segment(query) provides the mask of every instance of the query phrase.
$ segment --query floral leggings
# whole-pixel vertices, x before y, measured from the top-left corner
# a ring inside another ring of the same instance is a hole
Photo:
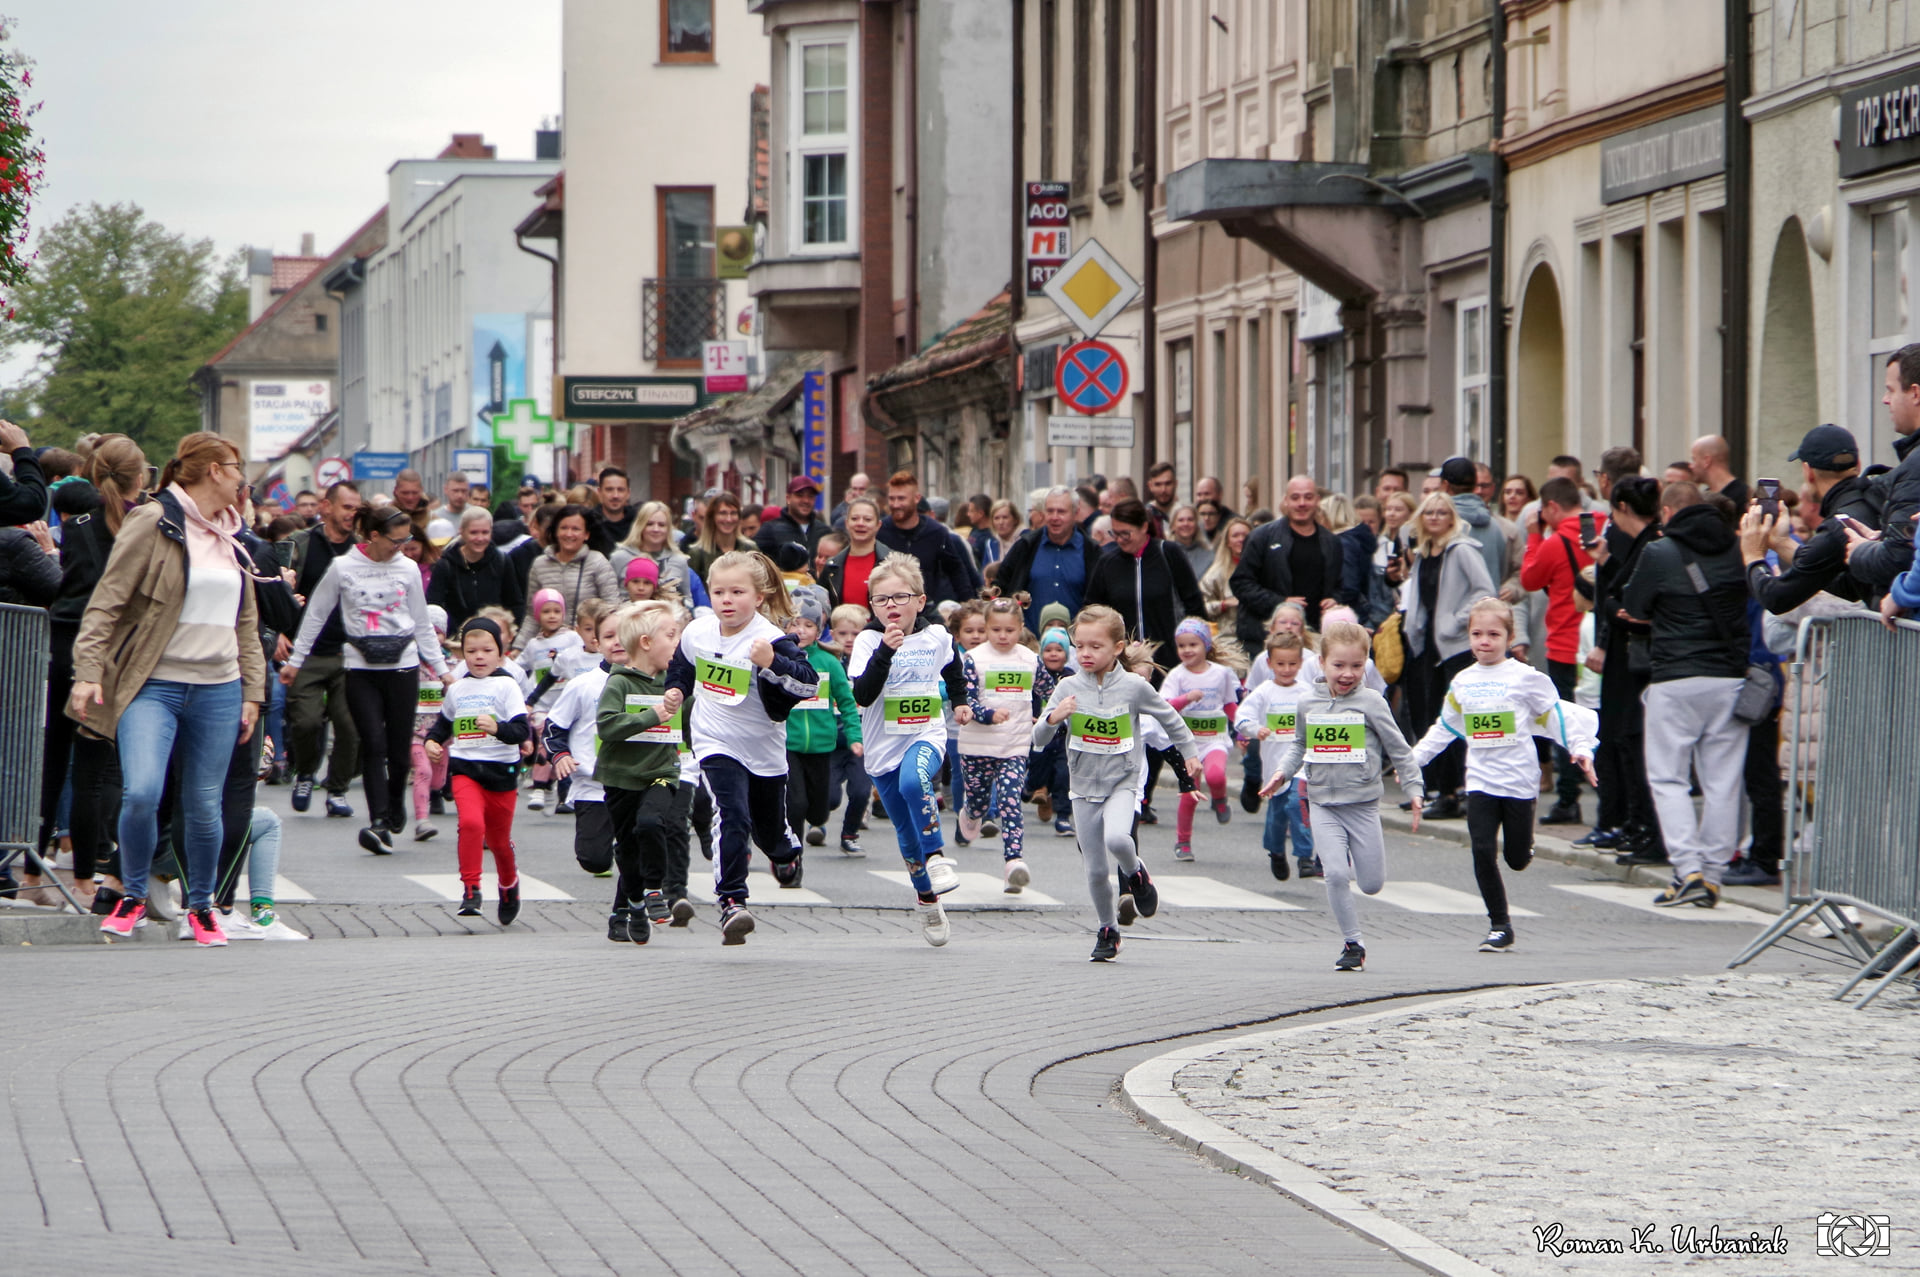
[[[964,780],[965,810],[969,818],[980,819],[986,815],[990,806],[1001,831],[1004,858],[1009,860],[1021,858],[1023,835],[1021,793],[1026,780],[1027,760],[1025,756],[1005,759],[962,754],[960,758]]]

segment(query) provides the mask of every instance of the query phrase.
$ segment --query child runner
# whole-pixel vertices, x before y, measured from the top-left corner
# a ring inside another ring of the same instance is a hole
[[[600,877],[610,876],[615,862],[614,833],[606,804],[604,787],[596,773],[599,742],[596,723],[598,701],[612,664],[624,664],[624,655],[617,641],[617,624],[599,599],[582,600],[580,611],[585,614],[593,603],[601,632],[593,642],[597,666],[571,676],[547,715],[542,744],[562,784],[570,784],[569,803],[576,818],[574,845],[576,860],[585,871]],[[623,884],[617,884],[613,912],[609,919],[609,939],[627,943],[627,902]]]
[[[678,753],[682,737],[683,692],[667,685],[667,670],[678,658],[682,614],[676,604],[658,600],[626,605],[617,614],[617,639],[627,662],[610,670],[598,701],[596,717],[602,752],[598,766],[616,834],[615,847],[620,866],[619,892],[630,898],[638,891],[641,903],[627,909],[627,938],[639,946],[648,943],[653,926],[668,920],[673,911],[667,895],[670,828],[686,824]],[[729,933],[723,924],[723,944],[742,944],[745,932]],[[728,922],[747,916],[741,909]]]
[[[1284,747],[1293,742],[1297,728],[1297,705],[1308,689],[1299,680],[1304,648],[1300,636],[1287,631],[1269,635],[1264,652],[1272,677],[1249,693],[1242,703],[1236,722],[1236,731],[1243,740],[1256,740],[1264,769],[1261,781],[1269,779],[1279,763]],[[1314,857],[1312,836],[1308,826],[1306,801],[1297,784],[1289,784],[1269,802],[1263,839],[1274,878],[1285,882],[1291,875],[1286,851],[1290,833],[1302,879],[1323,876]]]
[[[1549,676],[1506,655],[1513,642],[1513,610],[1503,601],[1489,597],[1474,603],[1468,611],[1469,643],[1475,662],[1454,675],[1439,717],[1412,750],[1416,765],[1425,765],[1456,740],[1466,741],[1467,821],[1476,880],[1488,911],[1490,930],[1480,952],[1510,952],[1516,940],[1495,847],[1504,833],[1504,859],[1515,873],[1524,870],[1531,861],[1535,806],[1542,771],[1531,741],[1539,736],[1563,748],[1597,786],[1592,763],[1598,721],[1594,712],[1561,700]]]
[[[512,823],[517,795],[522,745],[531,735],[524,698],[516,681],[503,669],[504,641],[500,627],[483,617],[474,617],[463,626],[461,643],[466,673],[447,689],[440,720],[429,729],[426,751],[431,762],[447,752],[458,816],[458,861],[463,890],[458,915],[479,916],[482,898],[480,886],[483,844],[493,852],[499,898],[498,918],[502,927],[513,922],[519,912],[519,881],[512,838]]]
[[[747,910],[750,841],[768,854],[777,883],[798,888],[802,878],[802,845],[787,826],[785,733],[782,726],[792,706],[815,695],[818,677],[802,651],[779,627],[791,616],[786,589],[772,561],[756,551],[736,550],[719,556],[708,569],[707,586],[713,612],[684,627],[665,684],[692,699],[690,738],[714,812],[718,850],[713,869],[724,945],[742,944],[755,925]]]
[[[787,718],[788,814],[794,835],[815,846],[824,845],[826,822],[831,811],[829,800],[833,758],[844,723],[854,757],[862,753],[858,710],[847,674],[838,656],[818,644],[827,620],[828,594],[820,585],[804,585],[793,588],[795,613],[787,628],[818,675],[816,695],[796,705]]]
[[[1306,766],[1309,796],[1317,819],[1316,850],[1323,867],[1330,907],[1343,932],[1344,944],[1334,969],[1359,972],[1364,966],[1365,950],[1350,886],[1356,881],[1365,894],[1376,894],[1385,884],[1385,857],[1378,805],[1382,792],[1383,750],[1391,756],[1402,789],[1411,796],[1412,829],[1418,831],[1424,793],[1420,770],[1383,697],[1363,684],[1372,643],[1364,628],[1345,622],[1328,626],[1321,639],[1325,679],[1313,685],[1298,703],[1296,737],[1281,748],[1281,758],[1260,792],[1269,799]]]
[[[951,931],[938,897],[959,886],[958,871],[943,853],[941,822],[937,804],[938,780],[946,739],[942,710],[942,684],[961,724],[970,722],[964,674],[947,629],[923,615],[926,599],[920,562],[911,555],[893,555],[874,567],[867,583],[875,620],[857,637],[850,664],[855,701],[861,708],[865,766],[888,814],[917,899],[916,907],[924,938],[935,947],[947,944]]]
[[[425,747],[428,731],[439,718],[446,691],[446,684],[423,662],[421,666],[412,747],[412,789],[416,822],[413,837],[416,842],[428,841],[437,835],[437,828],[430,823],[433,797],[446,787],[447,763],[444,754],[438,760],[430,760]],[[448,622],[444,607],[429,604],[427,610],[437,643],[444,647]]]
[[[1219,824],[1230,821],[1225,769],[1231,741],[1231,725],[1239,700],[1240,682],[1230,669],[1210,661],[1213,645],[1211,630],[1205,621],[1187,617],[1175,629],[1175,647],[1182,663],[1166,675],[1160,690],[1167,702],[1180,712],[1199,747],[1212,809]],[[1177,807],[1175,859],[1192,862],[1191,840],[1193,820],[1198,801],[1198,792],[1181,793]]]
[[[1032,733],[1034,687],[1040,665],[1035,652],[1019,643],[1023,628],[1020,603],[1008,597],[985,604],[985,642],[965,650],[963,664],[973,722],[959,730],[960,764],[964,779],[964,804],[959,816],[960,831],[968,840],[979,836],[990,802],[1003,840],[1004,892],[1017,895],[1032,879],[1023,855],[1021,793],[1026,781],[1028,751]]]
[[[523,697],[531,696],[536,686],[534,681],[519,662],[509,656],[499,665],[521,690]],[[502,607],[490,606],[479,610],[475,615],[490,621],[500,628],[502,634],[511,635],[517,623],[511,612]],[[454,667],[454,674],[459,675],[464,673],[464,665]],[[532,750],[530,741],[527,749]]]
[[[959,826],[958,818],[964,806],[965,792],[964,768],[960,751],[960,728],[954,713],[959,702],[943,703],[943,715],[946,737],[944,781],[951,787],[951,808],[956,814],[955,846],[967,847],[979,833],[967,834]],[[986,600],[977,598],[961,602],[944,623],[952,637],[957,656],[964,660],[964,653],[986,641]]]
[[[559,591],[550,588],[536,591],[529,607],[537,619],[538,632],[519,653],[520,662],[534,682],[534,688],[527,696],[536,743],[528,809],[535,812],[545,810],[547,792],[552,789],[554,778],[551,764],[538,747],[553,689],[566,678],[559,666],[562,657],[583,647],[581,637],[576,631],[564,628],[566,611],[564,598]]]
[[[659,571],[657,563],[646,555],[639,555],[628,562],[623,573],[623,580],[628,601],[646,601],[655,597],[659,588]]]
[[[1073,817],[1090,894],[1100,924],[1091,960],[1102,963],[1117,957],[1120,941],[1119,926],[1157,913],[1157,893],[1131,837],[1146,771],[1142,715],[1158,720],[1186,761],[1189,774],[1196,777],[1203,771],[1198,746],[1182,718],[1143,677],[1121,666],[1127,636],[1124,619],[1111,608],[1095,604],[1081,611],[1072,630],[1080,671],[1060,681],[1032,731],[1035,747],[1045,747],[1064,722]],[[1125,654],[1143,663],[1151,660],[1151,647],[1138,643]],[[1125,891],[1116,898],[1112,868],[1116,864]]]
[[[576,608],[574,631],[581,639],[581,646],[557,653],[550,674],[554,685],[543,692],[537,686],[535,698],[530,699],[530,710],[539,707],[548,713],[569,682],[580,675],[604,670],[600,654],[599,625],[615,606],[599,598],[581,599]],[[557,814],[570,815],[575,814],[571,791],[571,778],[556,771]],[[540,746],[545,750],[543,731]]]
[[[863,858],[865,854],[857,839],[871,802],[872,783],[864,768],[861,752],[851,747],[859,738],[859,713],[856,703],[854,715],[838,717],[836,748],[831,758],[829,781],[829,811],[840,808],[844,793],[845,809],[841,822],[840,849],[847,858]],[[856,604],[842,604],[831,612],[832,650],[844,671],[858,635],[872,617],[867,609]]]
[[[1042,748],[1031,750],[1028,761],[1029,783],[1039,791],[1035,802],[1040,822],[1052,821],[1056,836],[1073,837],[1075,832],[1070,818],[1071,804],[1067,796],[1070,788],[1069,769],[1066,756],[1066,737],[1058,736]],[[1036,673],[1032,713],[1038,716],[1060,681],[1072,675],[1068,662],[1072,641],[1066,628],[1051,628],[1044,631],[1040,641],[1040,666]]]

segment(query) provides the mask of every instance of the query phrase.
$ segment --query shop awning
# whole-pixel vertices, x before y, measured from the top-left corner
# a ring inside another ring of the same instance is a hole
[[[774,353],[768,375],[757,388],[723,397],[675,422],[669,438],[677,453],[692,458],[704,456],[704,446],[721,441],[762,446],[789,460],[797,461],[800,454],[785,416],[800,392],[805,373],[824,368],[826,356],[819,352]]]

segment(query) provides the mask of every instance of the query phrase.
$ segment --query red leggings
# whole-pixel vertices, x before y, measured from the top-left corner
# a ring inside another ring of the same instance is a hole
[[[1212,798],[1217,801],[1226,798],[1226,750],[1215,750],[1204,756],[1204,780]],[[1191,837],[1194,815],[1199,799],[1197,791],[1180,794],[1176,820],[1176,834],[1179,841],[1188,841]],[[1185,766],[1183,760],[1175,764]]]
[[[511,833],[517,790],[498,792],[487,790],[471,777],[454,775],[452,784],[458,817],[458,857],[460,877],[464,886],[477,889],[481,877],[483,844],[492,850],[499,887],[517,886],[518,878]]]

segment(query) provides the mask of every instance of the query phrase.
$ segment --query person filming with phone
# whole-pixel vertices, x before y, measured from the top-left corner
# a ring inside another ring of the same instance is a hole
[[[1870,528],[1876,520],[1866,480],[1861,477],[1859,448],[1851,432],[1837,425],[1823,424],[1809,430],[1787,461],[1800,463],[1805,488],[1819,501],[1821,523],[1803,545],[1790,537],[1791,519],[1779,501],[1780,479],[1762,477],[1755,481],[1752,504],[1744,513],[1740,528],[1741,551],[1751,593],[1768,612],[1778,615],[1792,611],[1823,590],[1850,601],[1864,601],[1865,595],[1847,571],[1848,521]],[[1770,550],[1779,566],[1768,562]]]
[[[1547,672],[1563,700],[1572,700],[1577,680],[1582,616],[1592,607],[1593,587],[1591,550],[1599,541],[1606,516],[1583,510],[1583,493],[1574,481],[1561,475],[1542,484],[1537,517],[1528,532],[1528,547],[1519,578],[1522,588],[1547,592],[1546,632]],[[1579,803],[1582,773],[1565,751],[1554,747],[1558,767],[1556,805],[1541,818],[1541,824],[1581,824]]]

